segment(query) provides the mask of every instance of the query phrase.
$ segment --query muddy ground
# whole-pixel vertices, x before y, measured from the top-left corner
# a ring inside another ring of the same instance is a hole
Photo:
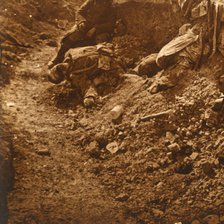
[[[224,222],[223,165],[224,156],[223,148],[224,132],[222,116],[215,113],[206,120],[205,115],[211,106],[211,102],[220,95],[219,76],[223,74],[224,58],[217,55],[206,63],[199,71],[186,71],[174,88],[154,95],[149,94],[149,85],[153,80],[131,75],[126,75],[123,82],[116,86],[112,86],[110,92],[99,98],[97,106],[91,109],[85,109],[73,90],[65,84],[54,86],[47,81],[47,63],[55,52],[55,46],[60,38],[74,22],[74,10],[82,1],[12,1],[3,1],[1,8],[1,21],[8,34],[13,35],[23,46],[7,41],[3,43],[5,66],[11,75],[4,73],[1,90],[2,117],[10,128],[6,133],[14,133],[12,138],[15,174],[14,187],[8,198],[9,224],[28,224],[32,223],[47,224],[75,223],[88,224],[97,223],[101,224],[118,223],[124,224],[185,223],[201,223],[216,224]],[[129,3],[119,6],[119,13],[127,22],[129,28],[126,36],[113,40],[120,47],[121,53],[130,67],[142,57],[157,51],[177,34],[179,26],[185,22],[180,12],[173,9],[169,4]],[[109,112],[116,104],[123,104],[125,109],[122,119],[114,124],[109,120]],[[170,116],[139,123],[139,117],[167,110],[173,110]],[[119,149],[117,153],[111,154],[105,147],[112,142],[117,142]],[[174,68],[173,73],[178,72]]]

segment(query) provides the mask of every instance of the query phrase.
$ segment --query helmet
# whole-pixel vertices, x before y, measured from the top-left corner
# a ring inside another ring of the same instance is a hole
[[[61,63],[59,64],[54,66],[50,71],[48,76],[48,80],[53,83],[56,84],[58,84],[62,82],[65,78],[68,67],[69,66],[68,63]]]

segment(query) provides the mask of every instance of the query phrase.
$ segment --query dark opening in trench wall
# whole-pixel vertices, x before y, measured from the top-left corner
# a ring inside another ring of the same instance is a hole
[[[124,3],[117,5],[117,9],[118,17],[123,18],[127,25],[127,34],[124,36],[119,38],[115,38],[115,42],[123,46],[123,54],[130,57],[134,58],[137,62],[140,58],[149,54],[158,52],[162,47],[174,38],[177,34],[180,26],[186,22],[183,16],[180,11],[175,8],[169,1],[159,1],[149,0],[143,1],[128,1]]]

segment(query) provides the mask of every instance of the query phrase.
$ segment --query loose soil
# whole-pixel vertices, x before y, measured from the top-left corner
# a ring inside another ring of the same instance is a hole
[[[55,28],[54,18],[35,18],[32,28],[20,22],[30,35],[33,31],[37,37],[32,39],[17,35],[24,41],[32,44],[32,49],[18,50],[18,61],[13,65],[10,83],[0,90],[3,101],[4,118],[12,128],[13,136],[15,179],[14,188],[8,199],[9,224],[28,224],[91,223],[107,224],[112,223],[131,224],[158,223],[171,224],[176,222],[189,223],[196,219],[203,223],[208,223],[205,218],[209,215],[218,218],[218,223],[223,223],[224,219],[223,151],[224,129],[222,116],[215,113],[209,118],[210,124],[204,117],[214,99],[220,96],[220,90],[217,79],[224,73],[224,59],[219,54],[210,60],[198,71],[186,71],[173,89],[153,95],[148,92],[151,81],[159,79],[159,74],[150,79],[128,74],[123,76],[121,84],[111,87],[112,91],[98,99],[98,104],[91,109],[85,109],[77,95],[65,82],[55,87],[47,81],[47,64],[55,50],[51,46],[64,31]],[[131,67],[141,57],[156,51],[173,36],[166,35],[170,33],[175,37],[179,24],[173,24],[165,33],[166,25],[158,26],[154,35],[148,42],[140,42],[146,39],[147,31],[134,36],[133,31],[143,21],[147,21],[146,15],[151,10],[154,14],[156,9],[164,11],[166,6],[150,5],[138,6],[140,11],[144,6],[145,12],[135,20],[135,24],[126,36],[113,41],[119,45],[124,57]],[[114,123],[109,120],[109,112],[117,104],[124,105],[124,113],[121,119]],[[139,122],[139,118],[146,115],[163,111],[169,109],[173,111],[170,116]],[[117,142],[119,149],[117,153],[111,154],[105,147],[112,142]],[[120,11],[133,18],[133,4]],[[178,73],[178,67],[166,73],[173,74]],[[41,40],[39,30],[50,36],[45,39],[43,34]],[[166,34],[165,38],[155,38],[161,36],[161,32]],[[166,20],[168,14],[164,14],[162,22]],[[70,4],[62,13],[71,8]],[[176,148],[169,145],[177,144]],[[62,9],[60,4],[56,9]],[[157,45],[153,45],[157,39]]]

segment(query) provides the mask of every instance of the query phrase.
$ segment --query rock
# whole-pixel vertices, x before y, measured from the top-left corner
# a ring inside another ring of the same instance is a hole
[[[39,149],[37,150],[37,154],[43,156],[50,156],[51,153],[50,153],[49,149],[45,148],[41,149]]]
[[[203,219],[207,224],[219,224],[220,223],[219,220],[219,216],[217,215],[210,215],[206,217]]]
[[[212,109],[212,110],[216,112],[220,112],[222,110],[224,103],[224,98],[218,98],[220,99],[216,99],[213,104]]]
[[[8,102],[6,103],[7,107],[15,107],[15,103],[13,102]]]
[[[213,126],[218,124],[218,114],[215,112],[210,108],[208,108],[205,112],[204,117],[204,121],[205,121],[207,126],[209,127],[213,127]]]
[[[46,40],[52,37],[47,33],[43,33],[45,32],[39,34],[39,38],[42,40]]]
[[[88,151],[90,156],[93,158],[98,159],[100,158],[100,154],[98,142],[96,141],[94,141],[90,143],[87,147],[87,151]]]
[[[106,137],[103,132],[100,132],[96,134],[95,138],[98,143],[100,148],[103,149],[101,148],[105,148],[108,143],[108,139]]]
[[[193,170],[193,166],[191,162],[189,161],[183,161],[185,162],[178,163],[177,167],[176,165],[175,171],[180,174],[188,174]]]
[[[219,79],[219,84],[222,90],[224,90],[224,75],[221,75]]]
[[[218,149],[216,154],[216,158],[217,157],[220,164],[224,165],[224,143],[222,144],[218,147]]]
[[[95,101],[94,97],[86,97],[83,102],[85,107],[87,108],[91,108],[95,103]]]
[[[200,153],[194,152],[190,155],[190,157],[192,160],[196,160],[199,154]]]
[[[152,212],[155,217],[160,217],[164,216],[164,212],[158,209],[154,209],[153,207]]]
[[[223,223],[224,223],[224,215],[220,217],[220,222]]]
[[[172,153],[176,153],[180,151],[181,150],[179,144],[175,143],[174,143],[170,145],[169,144],[168,148]]]
[[[119,150],[118,143],[116,142],[111,142],[113,143],[109,143],[106,147],[107,150],[109,151],[113,154],[114,154]]]
[[[175,137],[172,133],[168,131],[167,133],[166,131],[166,140],[170,142],[171,143],[173,143],[175,141]]]
[[[197,220],[195,220],[190,223],[192,224],[199,224],[201,223]]]
[[[64,29],[65,29],[68,23],[68,20],[58,20],[57,26],[59,27],[57,28]]]
[[[123,193],[119,194],[115,199],[117,201],[124,202],[128,200],[129,196],[127,194]]]
[[[159,164],[154,162],[150,162],[147,167],[146,170],[147,173],[151,173],[160,168],[160,165]]]
[[[209,176],[215,175],[214,174],[214,164],[207,161],[203,161],[201,164],[202,169],[204,173],[205,174]]]
[[[174,87],[175,86],[167,77],[163,76],[155,80],[155,82],[153,82],[153,83],[149,88],[149,92],[152,94],[154,94],[158,92],[167,90]]]

